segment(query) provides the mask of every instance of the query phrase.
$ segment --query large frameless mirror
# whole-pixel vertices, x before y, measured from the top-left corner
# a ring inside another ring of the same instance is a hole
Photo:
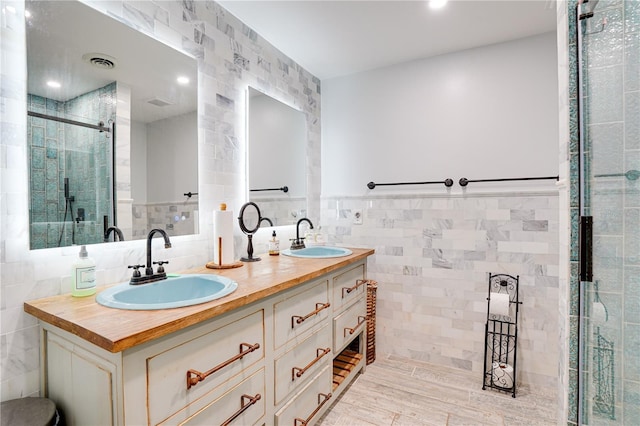
[[[171,236],[198,233],[197,170],[197,65],[196,60],[78,1],[27,1],[25,7],[28,12],[26,27],[27,51],[27,139],[30,197],[30,248],[35,249],[145,238],[151,228],[162,228]]]
[[[251,201],[259,203],[263,218],[267,219],[275,226],[294,224],[298,218],[306,216],[307,193],[306,158],[307,136],[307,126],[306,117],[304,113],[250,87],[248,91],[248,131],[249,151],[248,168],[249,196]]]

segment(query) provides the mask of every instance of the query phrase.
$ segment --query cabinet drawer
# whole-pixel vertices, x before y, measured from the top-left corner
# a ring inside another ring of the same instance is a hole
[[[311,329],[314,325],[327,320],[330,311],[330,307],[328,291],[328,280],[322,280],[303,291],[292,295],[286,299],[274,304],[274,347],[278,348],[290,340],[298,336]]]
[[[321,415],[320,411],[326,409],[333,401],[331,391],[331,369],[327,366],[297,395],[279,411],[275,414],[275,426],[297,426],[304,425],[307,420],[309,424],[313,424]]]
[[[351,306],[333,319],[333,345],[334,353],[339,353],[345,345],[365,328],[366,320],[366,301],[362,299]]]
[[[184,414],[191,416],[183,420],[181,413],[168,420],[165,424],[177,424],[193,426],[230,425],[246,426],[256,424],[263,419],[266,410],[265,393],[265,377],[264,368],[257,372],[217,399],[194,413],[188,413],[188,408]]]
[[[314,376],[322,367],[327,365],[332,358],[331,345],[331,331],[328,324],[289,351],[285,353],[275,361],[275,404],[279,404],[282,400],[309,378]]]
[[[360,264],[336,276],[334,276],[332,286],[332,304],[334,312],[336,312],[347,306],[357,299],[365,297],[366,291],[366,285],[364,282],[364,264]]]
[[[155,424],[221,385],[233,385],[229,381],[245,369],[264,358],[264,312],[260,310],[191,340],[185,342],[146,359],[147,377],[148,410],[150,423]]]

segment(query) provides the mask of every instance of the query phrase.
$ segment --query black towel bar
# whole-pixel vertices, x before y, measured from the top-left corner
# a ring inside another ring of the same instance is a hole
[[[463,187],[467,187],[468,183],[475,182],[492,182],[515,181],[539,180],[559,180],[559,176],[550,176],[546,177],[535,177],[513,178],[506,178],[486,179],[482,179],[472,180],[465,178],[461,178],[459,181],[459,185]]]
[[[285,193],[287,193],[289,189],[288,186],[282,186],[284,187],[277,188],[273,188],[255,189],[251,189],[250,192],[254,192],[271,191],[282,191]]]
[[[412,185],[435,184],[443,184],[447,187],[453,186],[453,180],[449,178],[445,179],[447,180],[441,181],[437,181],[415,182],[410,182],[388,183],[378,183],[370,182],[366,185],[369,189],[373,189],[377,186],[387,186],[408,185]]]

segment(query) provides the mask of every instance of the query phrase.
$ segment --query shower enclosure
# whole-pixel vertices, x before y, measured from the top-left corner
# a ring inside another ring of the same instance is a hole
[[[105,226],[115,224],[114,179],[113,159],[115,142],[115,82],[106,86],[64,102],[32,94],[28,95],[27,115],[27,134],[29,158],[30,206],[30,239],[31,249],[36,249],[98,243],[103,242]]]
[[[618,424],[636,424],[640,418],[640,2],[636,0],[592,0],[577,3],[575,21],[577,56],[578,165],[578,190],[580,217],[579,271],[580,307],[578,358],[578,423],[593,425]]]

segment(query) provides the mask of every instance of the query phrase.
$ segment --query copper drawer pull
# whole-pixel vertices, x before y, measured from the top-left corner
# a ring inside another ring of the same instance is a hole
[[[251,345],[247,343],[240,343],[240,353],[233,357],[216,366],[208,371],[204,373],[192,369],[188,370],[186,374],[187,380],[187,389],[189,389],[193,386],[204,380],[210,375],[214,373],[236,361],[242,359],[246,355],[260,348],[260,344],[258,343]],[[244,346],[246,349],[242,350]]]
[[[368,284],[369,280],[360,279],[356,279],[356,284],[352,287],[349,288],[345,287],[342,288],[342,298],[345,298],[345,295],[350,293],[355,290],[359,287],[363,285]]]
[[[313,360],[307,365],[303,368],[293,367],[292,370],[292,381],[294,381],[296,377],[298,378],[302,376],[305,372],[307,370],[320,360],[324,355],[328,354],[331,350],[328,346],[326,349],[318,348],[317,351],[317,357]]]
[[[247,395],[245,394],[241,396],[241,408],[232,415],[231,417],[221,424],[221,426],[227,426],[238,417],[246,410],[252,405],[256,403],[257,401],[261,399],[261,395],[259,393],[254,396]],[[245,404],[246,399],[250,400]]]
[[[345,327],[344,330],[344,337],[348,336],[347,335],[347,332],[352,335],[356,330],[357,329],[366,322],[366,317],[364,316],[358,316],[358,322],[356,326],[352,328]]]
[[[292,328],[294,328],[296,324],[300,324],[312,316],[317,314],[321,311],[331,306],[329,302],[326,303],[316,303],[316,309],[310,313],[305,316],[292,316]]]
[[[323,406],[332,396],[332,393],[325,394],[319,393],[318,396],[318,405],[312,413],[306,419],[296,418],[294,420],[294,426],[299,426],[297,425],[303,426],[307,425],[311,420]],[[321,398],[325,398],[322,400],[321,402]]]

